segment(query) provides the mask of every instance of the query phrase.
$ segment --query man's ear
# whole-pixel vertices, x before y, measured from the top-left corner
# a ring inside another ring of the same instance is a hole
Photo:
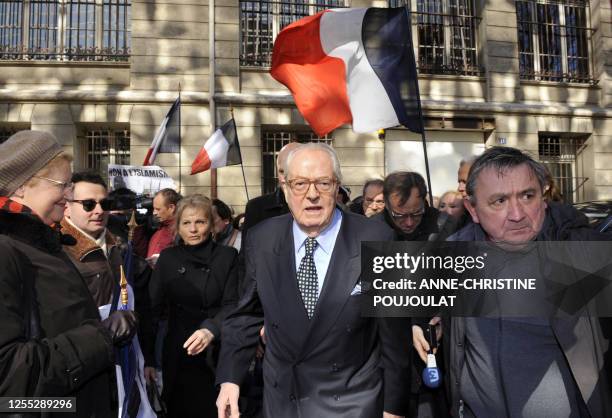
[[[172,212],[174,215],[176,212],[176,205],[174,204],[168,204],[168,207]]]
[[[463,204],[465,208],[470,214],[474,223],[479,223],[479,220],[476,212],[475,205],[475,204],[472,199],[468,196],[463,199]]]

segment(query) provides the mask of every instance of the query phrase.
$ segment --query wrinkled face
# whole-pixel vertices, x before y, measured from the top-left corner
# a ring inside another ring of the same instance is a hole
[[[424,215],[425,207],[425,203],[424,198],[419,196],[418,189],[413,186],[409,198],[401,205],[401,196],[397,193],[392,193],[389,197],[389,214],[393,220],[394,223],[403,233],[408,234],[413,233],[420,224]]]
[[[479,223],[492,241],[501,243],[518,244],[526,242],[535,238],[541,229],[544,221],[546,205],[542,195],[542,189],[536,177],[526,164],[500,172],[493,168],[487,168],[481,171],[476,179],[475,202],[470,201],[465,205],[475,222]]]
[[[377,185],[373,185],[364,190],[363,209],[364,213],[372,212],[373,214],[381,212],[384,209],[385,205],[383,194],[383,188]]]
[[[179,223],[178,234],[186,245],[197,245],[203,242],[209,237],[212,227],[210,220],[206,216],[204,209],[202,208],[187,207],[183,211]]]
[[[212,207],[213,223],[213,233],[215,234],[219,234],[223,232],[226,227],[229,223],[229,220],[225,220],[220,217],[215,206]]]
[[[451,217],[455,219],[459,219],[463,215],[465,211],[463,203],[461,196],[453,193],[447,193],[441,198],[439,206],[439,211],[447,213]]]
[[[74,201],[67,204],[65,214],[72,222],[76,226],[94,238],[98,238],[105,228],[108,220],[109,212],[103,210],[99,202],[107,197],[107,192],[102,185],[85,182],[79,182],[74,185],[73,199]],[[89,212],[85,210],[84,205],[80,202],[76,202],[76,200],[92,200],[96,201],[95,207]]]
[[[466,185],[470,168],[471,168],[471,164],[470,164],[464,163],[466,164],[461,165],[458,171],[458,182],[457,191],[461,193],[464,198],[467,196],[466,191]]]
[[[164,222],[169,221],[173,219],[176,208],[175,204],[167,204],[163,195],[159,194],[154,197],[153,204],[153,214],[160,222]]]
[[[23,203],[35,212],[42,220],[45,224],[50,225],[54,223],[60,222],[64,215],[64,211],[67,200],[72,199],[72,187],[68,187],[51,181],[39,178],[35,185],[24,185],[15,193]],[[44,175],[44,177],[69,185],[71,178],[71,170],[70,163],[66,162],[62,162]]]
[[[295,220],[300,228],[311,237],[316,237],[331,221],[335,207],[338,190],[338,185],[333,172],[333,164],[331,158],[325,151],[309,149],[304,151],[297,151],[291,161],[283,189],[289,208]],[[303,192],[297,191],[295,185],[303,185],[309,182],[314,182],[306,185],[307,189]],[[326,186],[321,187],[314,184],[315,181],[323,185],[331,186],[328,191]]]

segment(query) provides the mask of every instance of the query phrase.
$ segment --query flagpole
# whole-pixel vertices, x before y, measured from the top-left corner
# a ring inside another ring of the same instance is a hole
[[[242,156],[241,151],[240,154],[241,159],[240,157],[241,162],[240,162],[243,179],[247,201],[247,202],[251,199],[249,199],[247,183],[244,168]],[[235,125],[235,121],[233,109],[233,107],[230,103],[230,112],[232,120],[234,120],[234,127]],[[237,134],[236,132],[236,137],[238,137]]]
[[[182,144],[181,136],[182,138],[181,132],[182,128],[181,119],[181,109],[182,105],[181,98],[181,86],[180,81],[178,86],[179,100],[178,118],[179,146],[179,188],[178,192],[181,193],[182,183],[182,149],[181,142]]]
[[[433,194],[431,184],[429,165],[427,151],[427,144],[426,140],[424,119],[422,109],[420,95],[420,89],[418,83],[418,73],[415,67],[416,83],[416,94],[418,114],[421,126],[421,135],[423,150],[426,173],[427,183],[429,194],[430,205],[433,206],[434,203],[433,198]],[[411,13],[409,7],[410,2],[406,2],[405,8],[408,22],[408,26],[410,30],[409,43],[410,47],[409,50],[412,57],[412,62],[414,62],[416,68],[416,59],[414,55],[414,48],[412,40]]]

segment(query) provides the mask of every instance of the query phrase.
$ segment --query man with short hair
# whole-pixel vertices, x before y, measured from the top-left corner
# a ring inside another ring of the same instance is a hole
[[[342,417],[361,418],[402,416],[405,412],[405,385],[409,381],[410,359],[408,355],[409,343],[404,339],[406,332],[387,319],[361,317],[360,242],[388,240],[392,237],[391,231],[383,225],[352,213],[339,210],[336,206],[336,197],[342,178],[337,156],[330,146],[323,144],[306,144],[294,150],[288,155],[282,187],[291,213],[266,220],[252,229],[245,241],[247,290],[237,309],[229,315],[224,325],[217,379],[221,389],[217,402],[220,417],[231,411],[231,417],[238,417],[239,386],[245,378],[258,341],[261,326],[265,323],[267,343],[263,369],[264,385],[264,417]]]
[[[108,315],[114,303],[118,303],[119,296],[120,268],[123,264],[124,256],[119,239],[109,232],[106,228],[113,202],[108,197],[107,185],[98,173],[85,172],[83,173],[74,173],[71,180],[74,185],[73,197],[66,205],[64,218],[61,222],[62,232],[73,237],[76,241],[76,245],[64,245],[64,250],[83,278],[98,307]],[[147,288],[151,272],[146,262],[134,255],[131,268],[133,275],[130,279],[130,297],[128,301],[131,310],[136,310],[141,318],[138,331],[136,347],[141,367],[143,362],[140,344],[147,358],[146,365],[153,365],[153,336],[151,327]],[[146,396],[145,384],[143,380],[145,370],[140,369],[135,381],[140,391],[140,402],[136,404],[139,417],[153,417],[154,414]],[[153,379],[155,375],[153,367],[146,367],[147,379]]]
[[[380,179],[370,179],[364,184],[363,191],[362,213],[367,217],[371,217],[383,211],[385,207],[384,194],[383,195],[384,182]]]
[[[458,172],[457,177],[458,178],[457,183],[458,181],[457,191],[461,193],[463,198],[467,197],[466,189],[466,185],[470,169],[476,157],[469,157],[471,158],[462,159],[459,164]]]
[[[385,202],[385,210],[373,218],[386,223],[395,230],[395,241],[427,241],[432,234],[436,234],[439,230],[437,222],[439,211],[428,205],[426,200],[427,190],[423,177],[416,172],[399,171],[389,174],[384,181],[383,193]]]
[[[609,356],[610,332],[602,329],[603,322],[586,305],[573,315],[530,317],[461,317],[443,318],[445,349],[450,355],[449,372],[452,411],[465,417],[515,417],[536,418],[544,416],[587,417],[612,417],[612,394],[606,360]],[[489,257],[501,252],[500,260],[488,260],[494,264],[496,277],[529,277],[536,273],[542,275],[537,283],[547,286],[545,277],[552,264],[547,258],[543,259],[527,245],[533,241],[591,241],[610,240],[610,236],[591,230],[586,220],[571,206],[545,201],[543,194],[546,183],[546,169],[521,150],[508,147],[491,147],[475,160],[466,183],[467,198],[464,202],[474,221],[448,239],[458,241],[479,241],[493,244]],[[545,289],[529,294],[529,306],[546,306]],[[415,340],[415,346],[423,358],[428,346]],[[498,303],[503,303],[507,294],[499,292],[494,295]],[[517,300],[507,299],[514,304]],[[584,258],[590,257],[585,251]]]
[[[181,197],[175,190],[168,188],[161,190],[155,194],[153,201],[153,215],[159,224],[159,229],[152,235],[148,245],[147,256],[147,260],[156,260],[162,250],[173,245],[175,238],[175,213],[177,205]]]

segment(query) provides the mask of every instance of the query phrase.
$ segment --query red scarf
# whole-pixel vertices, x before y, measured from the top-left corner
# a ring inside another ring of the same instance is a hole
[[[28,207],[24,205],[12,200],[8,197],[0,197],[0,210],[6,211],[12,213],[24,213],[33,214],[33,211]]]

